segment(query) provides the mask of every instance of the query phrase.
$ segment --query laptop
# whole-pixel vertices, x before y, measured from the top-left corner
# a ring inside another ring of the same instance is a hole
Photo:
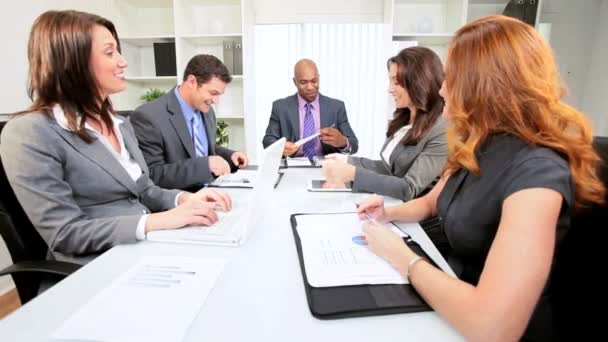
[[[234,201],[233,209],[228,212],[217,211],[219,219],[213,226],[190,226],[179,229],[154,231],[148,233],[146,239],[152,241],[229,246],[240,246],[246,242],[262,213],[264,208],[264,203],[267,203],[273,191],[286,139],[281,138],[264,150],[262,161],[258,169],[251,196],[245,200]]]

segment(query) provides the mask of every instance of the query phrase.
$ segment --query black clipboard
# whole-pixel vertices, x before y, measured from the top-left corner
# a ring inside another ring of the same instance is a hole
[[[281,159],[280,168],[295,168],[293,169],[302,168],[321,168],[321,162],[323,158],[316,157],[316,156],[311,159],[309,157],[309,161],[310,165],[296,165],[288,166],[288,161],[285,157]]]
[[[297,216],[313,214],[292,214],[290,219],[309,308],[314,317],[325,320],[358,317],[429,311],[433,310],[419,295],[411,284],[364,285],[359,285],[328,287],[319,288],[310,286],[307,280],[300,239],[297,232]],[[414,240],[404,238],[405,242],[419,255],[423,256],[437,268],[436,264]]]

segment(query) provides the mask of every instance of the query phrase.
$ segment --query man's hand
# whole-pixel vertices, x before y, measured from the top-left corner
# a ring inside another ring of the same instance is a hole
[[[230,167],[227,161],[222,158],[223,157],[217,156],[209,156],[208,159],[210,171],[216,176],[220,176],[225,175],[230,173]]]
[[[233,163],[237,166],[242,169],[247,167],[248,163],[248,157],[242,152],[236,151],[231,155],[231,159]]]
[[[283,154],[284,157],[288,157],[291,156],[296,153],[299,148],[299,146],[292,142],[287,141],[285,144]]]
[[[346,138],[339,130],[335,128],[330,127],[328,128],[322,128],[320,131],[320,140],[324,143],[332,146],[341,149],[346,147],[348,142]]]

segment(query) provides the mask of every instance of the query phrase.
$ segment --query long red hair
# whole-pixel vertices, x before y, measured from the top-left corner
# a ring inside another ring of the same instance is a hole
[[[449,174],[463,167],[476,174],[480,172],[475,152],[492,133],[508,133],[529,144],[548,147],[567,158],[574,181],[576,206],[581,207],[593,202],[603,203],[605,189],[597,175],[599,159],[592,146],[593,133],[590,124],[583,114],[561,100],[565,93],[551,49],[545,40],[530,26],[518,20],[504,16],[489,16],[472,21],[458,30],[449,47],[446,65],[446,107],[451,123],[448,133],[449,155],[445,170]]]

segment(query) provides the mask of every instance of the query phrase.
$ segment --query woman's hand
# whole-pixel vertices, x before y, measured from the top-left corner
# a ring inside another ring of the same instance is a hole
[[[405,273],[409,260],[415,256],[413,251],[408,247],[400,236],[385,226],[376,224],[372,222],[368,222],[363,229],[369,249],[375,254],[387,260],[392,266],[403,274]]]
[[[338,153],[332,153],[325,156],[325,159],[334,160],[344,163],[348,163],[348,156],[344,154]]]
[[[362,202],[357,206],[357,214],[361,220],[368,220],[371,218],[377,221],[382,223],[390,221],[390,219],[386,213],[384,205],[384,199],[382,196],[374,195],[369,197]]]
[[[220,206],[223,211],[227,211],[231,210],[232,206],[231,199],[229,195],[223,192],[207,188],[203,188],[195,193],[188,193],[186,192],[181,194],[178,200],[178,206],[190,200],[198,200],[204,202],[212,202]]]
[[[165,229],[174,229],[183,227],[189,225],[211,225],[218,221],[218,217],[215,211],[216,202],[206,202],[197,197],[193,197],[180,204],[175,208],[167,211],[151,214],[148,218],[145,229],[146,233],[151,231]]]
[[[344,188],[346,183],[354,180],[355,172],[355,166],[336,160],[329,159],[322,162],[322,174],[325,178],[329,184],[338,188]]]

